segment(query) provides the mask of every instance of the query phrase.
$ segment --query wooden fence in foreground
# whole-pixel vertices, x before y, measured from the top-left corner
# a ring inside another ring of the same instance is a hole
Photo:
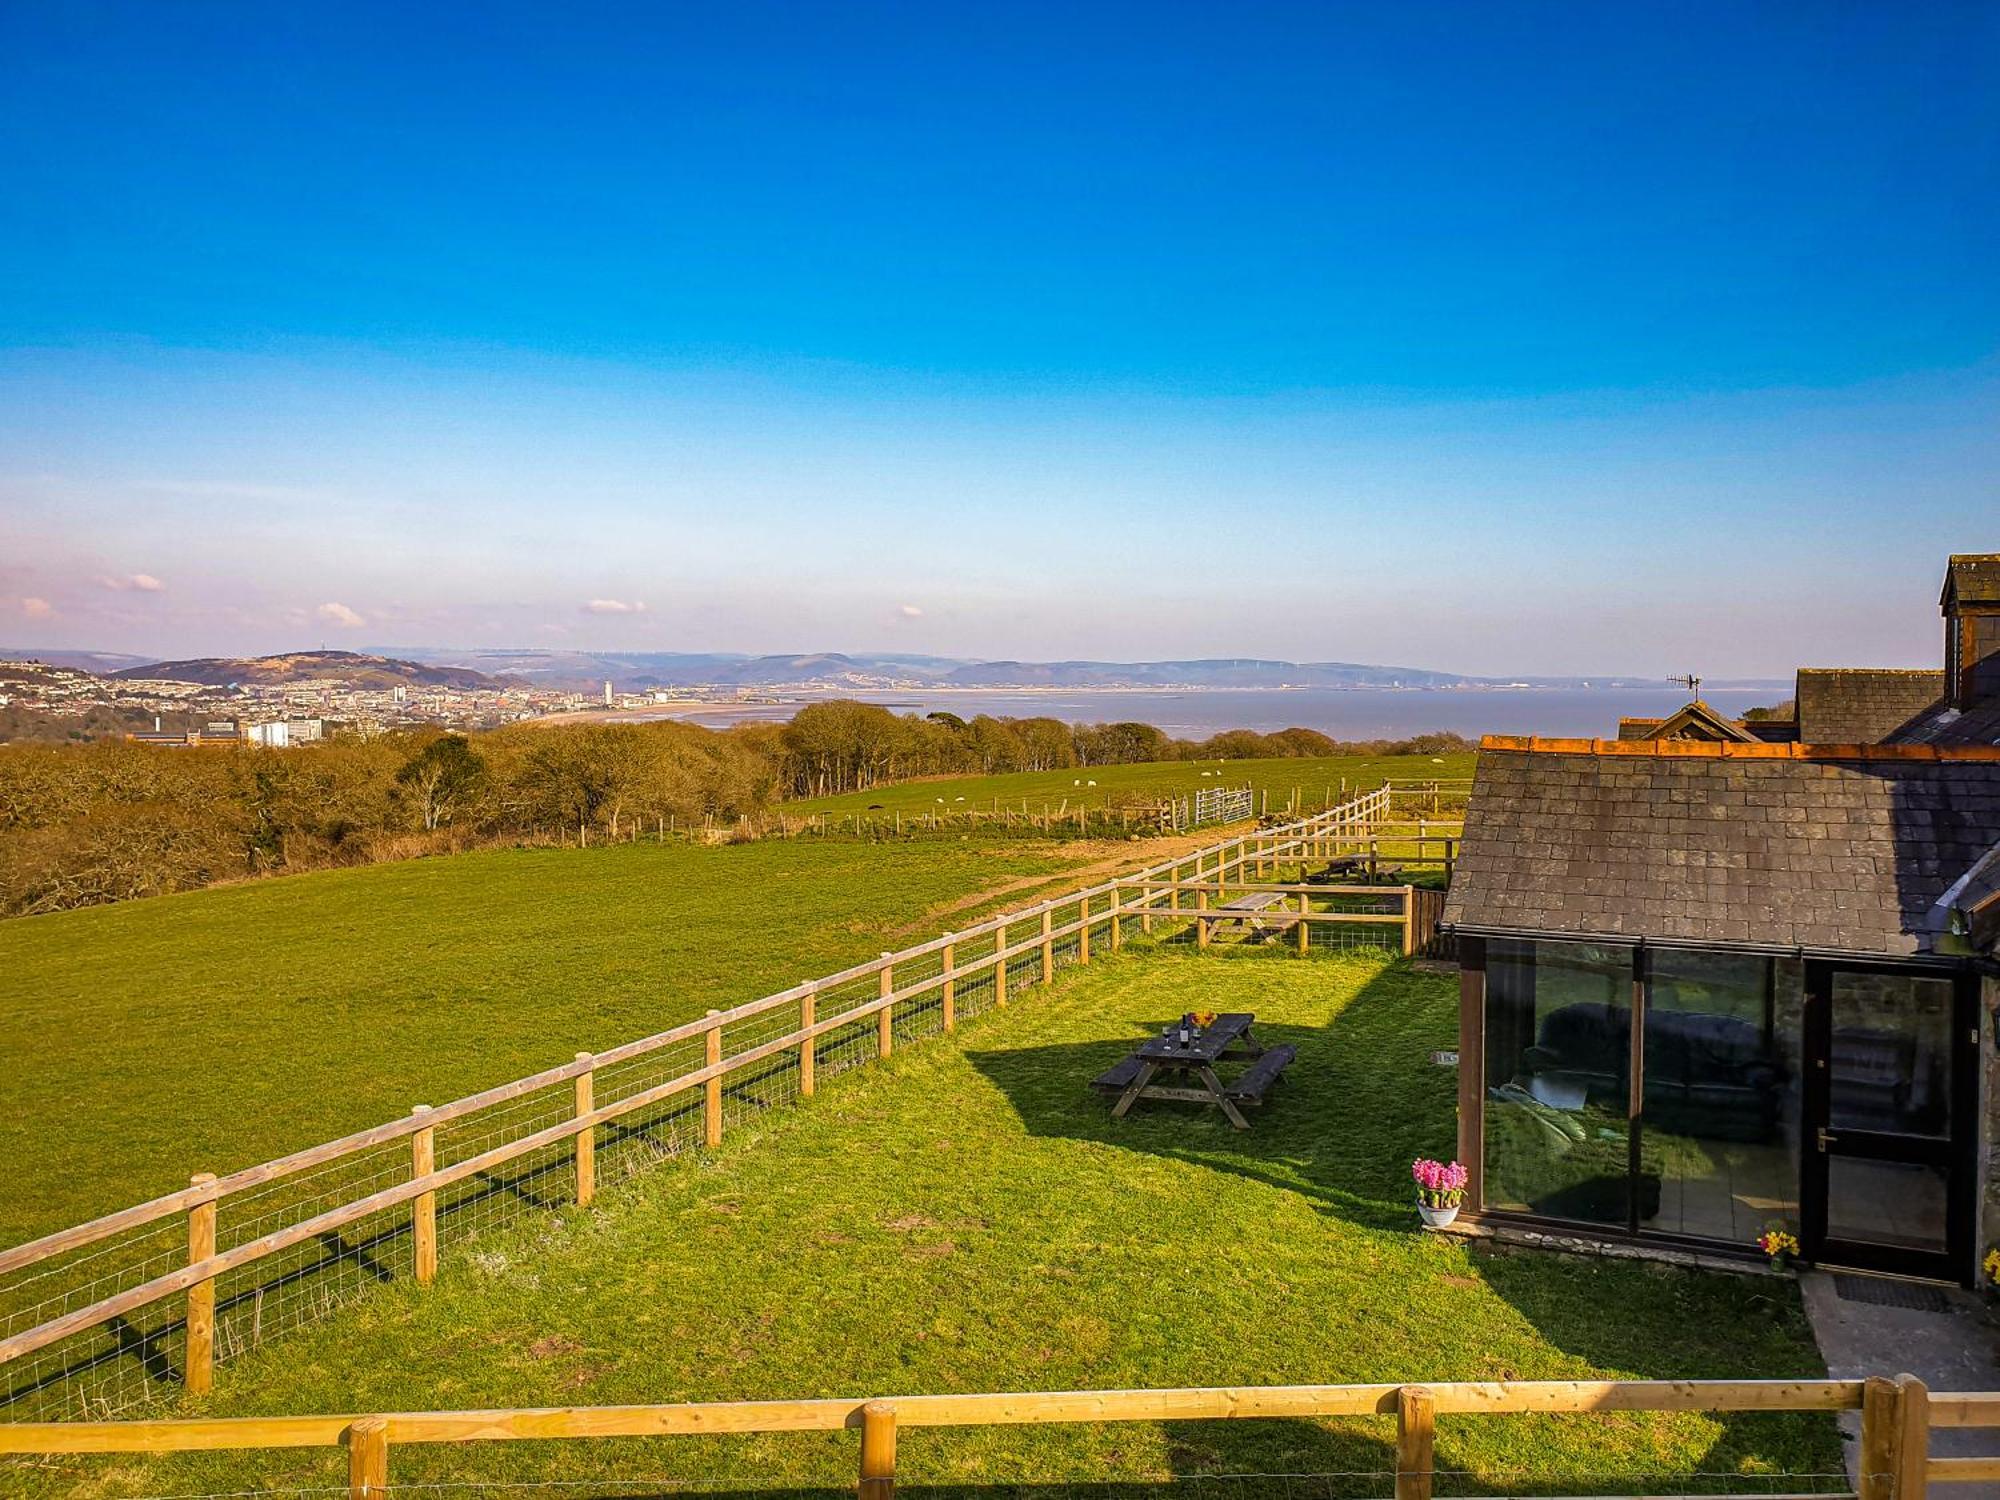
[[[381,1500],[392,1491],[391,1449],[409,1445],[856,1430],[859,1436],[857,1493],[861,1500],[890,1500],[896,1484],[898,1433],[903,1429],[1013,1425],[1395,1416],[1393,1489],[1396,1500],[1433,1500],[1437,1418],[1535,1414],[1860,1412],[1858,1488],[1789,1498],[1758,1489],[1759,1500],[1924,1500],[1928,1484],[2000,1478],[2000,1458],[1931,1458],[1932,1428],[2000,1426],[2000,1393],[1932,1394],[1914,1376],[1801,1381],[1541,1381],[1159,1389],[956,1395],[129,1422],[0,1424],[0,1454],[159,1454],[200,1450],[263,1450],[345,1446],[350,1500]]]
[[[12,1416],[108,1415],[171,1385],[206,1394],[218,1360],[323,1313],[348,1289],[404,1275],[430,1283],[444,1238],[521,1199],[545,1208],[592,1203],[607,1156],[627,1164],[721,1142],[729,1120],[814,1091],[820,1075],[891,1055],[900,1041],[953,1029],[961,1016],[1004,1004],[1024,986],[1049,983],[1060,965],[1089,963],[1094,946],[1122,947],[1128,924],[1188,923],[1204,948],[1222,924],[1282,919],[1305,950],[1311,933],[1376,928],[1405,954],[1422,950],[1435,930],[1442,894],[1405,888],[1317,887],[1257,880],[1334,856],[1390,814],[1393,793],[1387,785],[1297,823],[1244,834],[1130,875],[1003,914],[971,927],[573,1062],[221,1177],[201,1173],[185,1188],[0,1253],[0,1411]],[[1222,898],[1264,892],[1294,907],[1284,915],[1226,911]],[[1326,911],[1325,906],[1358,900],[1379,910]]]

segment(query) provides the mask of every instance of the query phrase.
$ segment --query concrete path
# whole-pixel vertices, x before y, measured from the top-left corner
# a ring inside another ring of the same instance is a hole
[[[1949,1311],[1922,1311],[1849,1300],[1838,1295],[1834,1274],[1808,1270],[1800,1275],[1805,1308],[1830,1378],[1849,1379],[1908,1373],[1919,1377],[1932,1391],[1987,1391],[2000,1389],[2000,1332],[1989,1322],[1976,1295],[1951,1288],[1943,1293]],[[1932,1456],[2000,1455],[2000,1429],[1953,1429],[1932,1432]],[[1957,1484],[1935,1488],[1933,1500],[2000,1500],[2000,1484]],[[1859,1413],[1842,1413],[1840,1420],[1849,1479],[1857,1479]]]

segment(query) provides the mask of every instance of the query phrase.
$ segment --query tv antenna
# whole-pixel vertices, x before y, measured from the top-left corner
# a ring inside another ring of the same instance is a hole
[[[1670,677],[1666,679],[1671,683],[1682,685],[1687,689],[1691,697],[1698,697],[1702,680],[1700,676],[1690,673]]]

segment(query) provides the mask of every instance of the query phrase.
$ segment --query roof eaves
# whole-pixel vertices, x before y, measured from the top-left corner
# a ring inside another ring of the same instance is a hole
[[[2000,763],[2000,745],[1868,744],[1812,744],[1797,742],[1714,742],[1690,740],[1634,740],[1488,735],[1481,740],[1480,751],[1504,751],[1562,755],[1680,757],[1903,763],[1963,762],[1968,763]]]

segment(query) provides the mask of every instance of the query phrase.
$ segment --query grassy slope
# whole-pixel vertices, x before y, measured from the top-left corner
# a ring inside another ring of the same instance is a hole
[[[541,1216],[448,1260],[434,1289],[394,1285],[328,1323],[228,1365],[209,1411],[235,1413],[1262,1382],[1591,1376],[1806,1376],[1820,1373],[1790,1285],[1619,1263],[1483,1253],[1413,1231],[1405,1164],[1414,1153],[1449,1150],[1452,1075],[1426,1058],[1454,1035],[1454,983],[1375,959],[1180,952],[1114,959],[892,1061],[833,1081],[813,1103],[775,1112],[697,1162],[671,1164],[611,1192],[593,1212]],[[1722,1483],[1646,1476],[1837,1471],[1840,1447],[1822,1418],[1603,1417],[1443,1420],[1441,1493],[1675,1493]],[[905,1480],[947,1484],[1150,1479],[1194,1472],[1321,1474],[1384,1469],[1388,1423],[1378,1419],[910,1432],[901,1446]],[[702,1478],[727,1486],[852,1485],[851,1435],[398,1450],[395,1481]],[[1296,1042],[1300,1060],[1247,1136],[1200,1112],[1158,1106],[1118,1123],[1083,1085],[1145,1027],[1200,1002],[1258,1012],[1266,1039]],[[337,1481],[338,1453],[57,1464],[32,1486],[54,1490],[81,1475],[94,1493],[223,1491]],[[1312,1484],[1310,1494],[1383,1494],[1381,1477]]]
[[[1324,804],[1329,787],[1337,800],[1342,777],[1353,787],[1377,786],[1385,778],[1471,777],[1472,754],[1448,756],[1343,757],[1187,762],[1169,762],[948,778],[879,788],[872,791],[783,804],[786,812],[823,812],[844,816],[878,805],[885,811],[909,813],[990,809],[996,797],[1002,809],[1019,810],[1024,798],[1036,814],[1069,798],[1072,808],[1081,799],[1096,807],[1121,793],[1143,793],[1150,798],[1189,793],[1202,787],[1247,785],[1269,791],[1273,807],[1297,788],[1309,809]],[[1204,778],[1203,771],[1221,772]]]
[[[724,848],[634,845],[585,851],[512,850],[316,874],[0,923],[0,1147],[10,1168],[0,1179],[0,1243],[8,1244],[184,1184],[193,1169],[225,1171],[501,1082],[835,969],[950,926],[929,908],[1016,877],[1055,874],[1093,851],[1021,842],[937,841],[892,846],[774,841]]]

